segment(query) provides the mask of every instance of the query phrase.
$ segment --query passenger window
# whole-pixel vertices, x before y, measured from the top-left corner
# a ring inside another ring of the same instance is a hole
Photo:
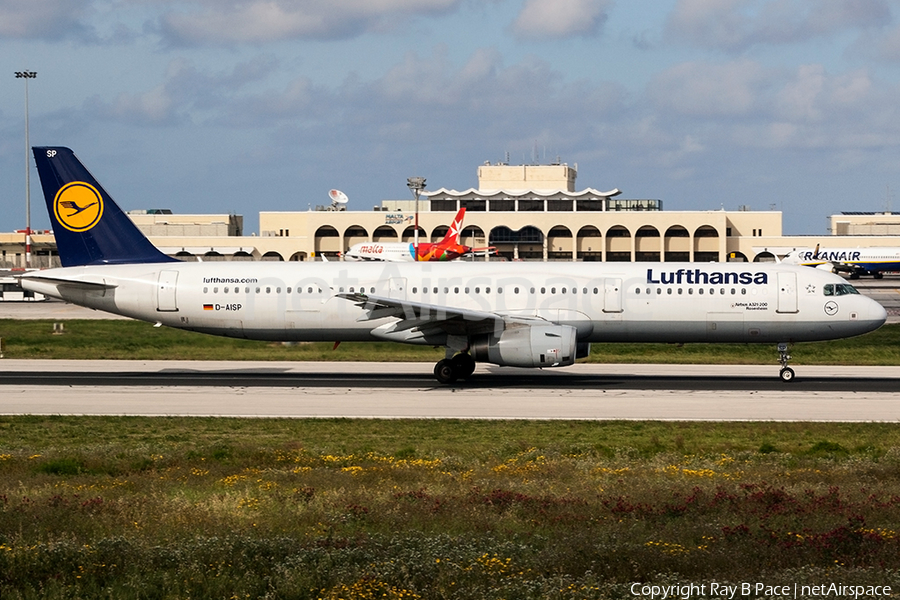
[[[279,287],[277,288],[276,289],[276,293],[279,294],[281,293],[281,288]],[[352,289],[351,290],[352,292]]]
[[[693,295],[693,288],[688,288],[688,295]]]
[[[561,287],[561,290],[562,294],[566,294],[567,290],[567,289],[563,287],[562,289]]]
[[[449,293],[449,289],[450,288],[446,287],[444,289],[444,294],[448,294]]]
[[[250,293],[250,288],[248,287],[245,288],[245,293]]]
[[[465,287],[464,290],[466,294],[469,294],[470,293],[470,289],[469,287]]]
[[[535,288],[533,287],[531,288],[530,289],[530,294],[534,294],[535,292]]]
[[[545,294],[546,292],[546,288],[544,287],[542,287],[540,292],[541,294]]]
[[[596,288],[593,288],[593,294],[598,294],[599,292],[598,288],[594,287]],[[647,293],[650,294],[649,289],[648,287]]]
[[[213,293],[218,293],[218,287],[214,287],[213,289]]]
[[[308,293],[311,294],[313,293],[313,289],[312,287],[308,287]]]
[[[660,288],[656,288],[657,294],[657,295],[661,295],[662,293],[662,289]]]
[[[742,295],[746,295],[747,293],[747,289],[745,288],[741,288],[741,291]]]
[[[475,287],[475,293],[478,294],[480,293],[480,287]]]
[[[459,293],[459,288],[457,287],[454,288],[454,293],[457,294]]]
[[[485,294],[490,294],[490,289],[491,289],[490,287],[486,287],[485,290]]]
[[[551,289],[551,294],[556,294],[556,289],[557,288],[553,287]]]
[[[683,292],[682,288],[678,288],[678,295],[682,295],[683,293]]]
[[[583,294],[588,294],[588,290],[587,288],[583,288]]]
[[[502,287],[498,287],[497,292],[498,294],[502,294],[503,290],[503,288]]]
[[[228,287],[225,287],[224,286],[223,291],[226,295],[229,291],[229,288]]]
[[[203,289],[203,293],[208,293],[208,287],[204,287]]]
[[[417,287],[413,287],[412,289],[412,293],[415,294],[417,293]]]
[[[641,292],[640,288],[636,288],[635,292],[638,296]]]
[[[520,288],[516,287],[514,289],[514,294],[519,294],[519,289]]]
[[[343,286],[339,287],[339,292],[342,293],[344,292],[344,288],[342,287]],[[266,292],[269,293],[270,289],[268,288],[267,287]]]
[[[670,295],[672,294],[672,288],[667,288],[667,294]]]
[[[438,288],[436,287],[433,288],[433,293],[436,294],[438,293]]]
[[[723,295],[725,294],[725,288],[721,288],[720,290],[720,294]]]
[[[734,295],[736,294],[736,289],[734,288],[731,289],[731,294]]]

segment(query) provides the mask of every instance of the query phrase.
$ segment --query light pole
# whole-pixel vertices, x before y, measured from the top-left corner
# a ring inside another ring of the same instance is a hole
[[[36,78],[37,74],[35,71],[19,71],[14,73],[16,78],[24,79],[25,91],[25,159],[26,193],[26,228],[25,232],[26,254],[25,264],[26,268],[31,268],[31,221],[30,198],[30,158],[29,154],[30,150],[29,131],[28,94],[28,80]]]
[[[425,185],[426,179],[423,177],[412,177],[407,179],[407,185],[413,193],[415,198],[414,248],[415,255],[413,260],[418,261],[419,231],[418,215],[419,211],[419,193],[425,189]]]

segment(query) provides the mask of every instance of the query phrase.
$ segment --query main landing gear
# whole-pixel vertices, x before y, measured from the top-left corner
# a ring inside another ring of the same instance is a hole
[[[780,355],[781,371],[780,369],[779,376],[784,383],[790,382],[794,379],[795,375],[794,371],[788,366],[788,362],[792,357],[788,353],[788,343],[779,343],[777,348]]]
[[[439,360],[434,367],[434,374],[438,382],[442,384],[447,384],[452,383],[458,379],[467,379],[474,371],[476,364],[475,360],[467,353],[463,352],[455,355],[451,358]]]

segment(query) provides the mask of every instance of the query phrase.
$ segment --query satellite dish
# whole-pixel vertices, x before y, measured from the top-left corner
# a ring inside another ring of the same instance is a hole
[[[329,191],[329,196],[334,204],[346,204],[349,200],[347,195],[343,192],[334,188]]]

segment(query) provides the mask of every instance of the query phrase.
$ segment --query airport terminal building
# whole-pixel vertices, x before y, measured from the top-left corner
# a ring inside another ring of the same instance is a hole
[[[499,259],[550,261],[696,261],[770,261],[797,247],[896,245],[900,229],[900,213],[847,213],[831,216],[831,236],[783,236],[781,211],[666,211],[660,199],[629,199],[616,190],[576,189],[577,167],[564,164],[538,165],[484,164],[478,168],[478,187],[460,191],[444,188],[419,194],[419,241],[436,241],[443,237],[458,208],[466,207],[461,242],[472,247],[495,246]],[[259,212],[260,233],[244,236],[242,216],[227,214],[176,214],[164,209],[130,211],[131,220],[165,253],[183,260],[271,260],[280,261],[339,260],[345,250],[359,242],[413,242],[416,200],[384,200],[370,211],[347,211],[339,203],[304,211]],[[0,269],[25,267],[24,232],[0,233]],[[52,232],[37,232],[33,237],[32,267],[58,266]]]

